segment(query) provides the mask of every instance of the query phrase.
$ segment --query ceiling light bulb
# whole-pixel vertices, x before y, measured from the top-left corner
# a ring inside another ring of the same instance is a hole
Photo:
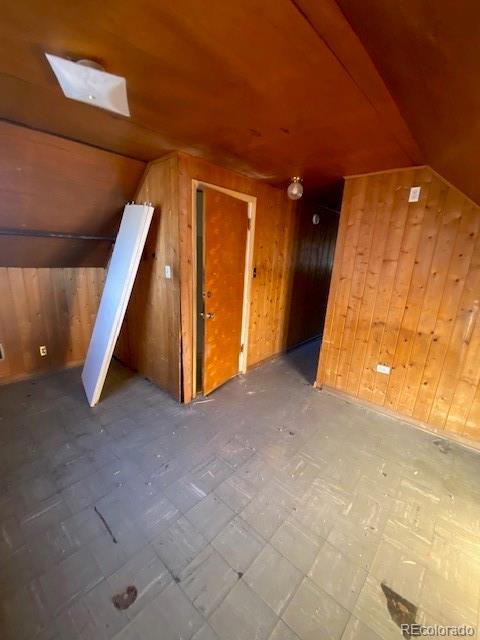
[[[287,192],[288,197],[292,200],[297,200],[301,198],[303,194],[303,187],[302,183],[301,178],[296,176],[292,178],[292,180],[288,187]]]
[[[105,71],[105,68],[97,62],[93,60],[85,59],[80,59],[74,62],[77,64],[94,69],[98,70],[99,71]]]

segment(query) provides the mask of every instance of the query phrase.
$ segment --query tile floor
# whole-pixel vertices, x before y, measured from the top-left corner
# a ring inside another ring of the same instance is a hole
[[[299,640],[402,638],[389,613],[382,582],[415,605],[419,623],[478,624],[480,589],[480,455],[310,387],[317,345],[312,343],[227,384],[210,397],[187,407],[179,406],[157,388],[116,365],[110,375],[106,398],[94,411],[87,406],[76,370],[0,388],[0,599],[2,640],[105,640]],[[137,590],[137,600],[125,610],[116,610],[111,599],[132,584]]]

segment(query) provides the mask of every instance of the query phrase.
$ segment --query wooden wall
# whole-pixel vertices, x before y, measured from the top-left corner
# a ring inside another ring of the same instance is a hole
[[[256,275],[252,281],[249,333],[248,366],[252,366],[305,339],[318,335],[326,302],[337,220],[325,212],[321,226],[311,225],[311,214],[318,209],[311,204],[302,208],[287,198],[286,191],[187,155],[174,153],[149,164],[136,197],[137,202],[149,201],[155,206],[154,218],[116,350],[117,357],[128,365],[171,393],[176,398],[189,402],[192,398],[193,346],[192,298],[193,286],[192,179],[255,196],[257,200],[253,262]],[[172,279],[165,279],[165,265],[171,266]]]
[[[179,154],[180,180],[180,210],[181,218],[180,245],[182,269],[182,347],[184,378],[184,397],[187,402],[191,399],[192,389],[191,373],[192,369],[192,263],[192,178],[257,197],[253,264],[256,269],[256,277],[252,280],[248,354],[248,367],[283,351],[288,343],[288,320],[290,312],[291,287],[293,280],[293,258],[295,247],[295,217],[297,206],[287,198],[286,191],[212,164],[195,157]]]
[[[192,298],[193,285],[192,208],[192,178],[257,196],[254,260],[257,275],[252,286],[250,331],[249,366],[281,351],[287,345],[289,304],[291,283],[290,269],[294,248],[294,205],[288,199],[284,191],[184,154],[172,154],[149,164],[135,201],[150,201],[155,207],[154,218],[116,350],[118,358],[168,391],[176,398],[189,402],[192,398],[193,349]],[[165,279],[164,270],[166,263],[172,267],[172,280]]]
[[[386,409],[409,417],[427,426],[476,441],[480,440],[480,329],[479,311],[480,291],[480,208],[427,167],[347,178],[341,214],[339,234],[317,381],[317,386],[326,385]],[[421,186],[420,200],[415,203],[407,202],[411,186]],[[377,362],[391,366],[391,375],[375,373]]]
[[[0,383],[11,382],[36,373],[81,363],[85,357],[102,290],[105,272],[104,268],[47,268],[37,269],[23,268],[0,268],[0,342],[3,346],[5,358],[0,361]],[[39,353],[39,345],[47,345],[48,355],[42,358]]]
[[[179,179],[177,154],[173,154],[149,164],[140,185],[136,198],[136,202],[151,202],[155,208],[152,221],[119,340],[115,353],[119,359],[169,392],[177,399],[181,399],[180,351],[181,347],[180,332],[180,267],[178,185]],[[171,266],[172,279],[165,279],[165,265]]]

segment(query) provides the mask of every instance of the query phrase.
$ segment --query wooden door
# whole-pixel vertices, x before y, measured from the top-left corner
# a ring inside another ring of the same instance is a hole
[[[241,348],[241,338],[246,248],[248,224],[248,204],[243,201],[212,189],[204,188],[204,280],[203,284],[204,316],[203,393],[206,395],[238,373]]]

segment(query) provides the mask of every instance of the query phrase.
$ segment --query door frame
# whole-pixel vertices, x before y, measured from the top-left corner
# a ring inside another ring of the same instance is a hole
[[[197,374],[197,257],[196,239],[197,227],[197,204],[196,195],[198,190],[204,187],[220,192],[247,203],[247,215],[249,222],[247,230],[244,277],[244,283],[242,313],[241,344],[243,344],[243,350],[239,356],[238,373],[246,373],[247,367],[251,293],[255,229],[256,207],[257,197],[226,188],[200,180],[192,179],[192,232],[193,258],[192,262],[193,278],[192,305],[192,398],[196,398],[197,392],[196,378]]]

